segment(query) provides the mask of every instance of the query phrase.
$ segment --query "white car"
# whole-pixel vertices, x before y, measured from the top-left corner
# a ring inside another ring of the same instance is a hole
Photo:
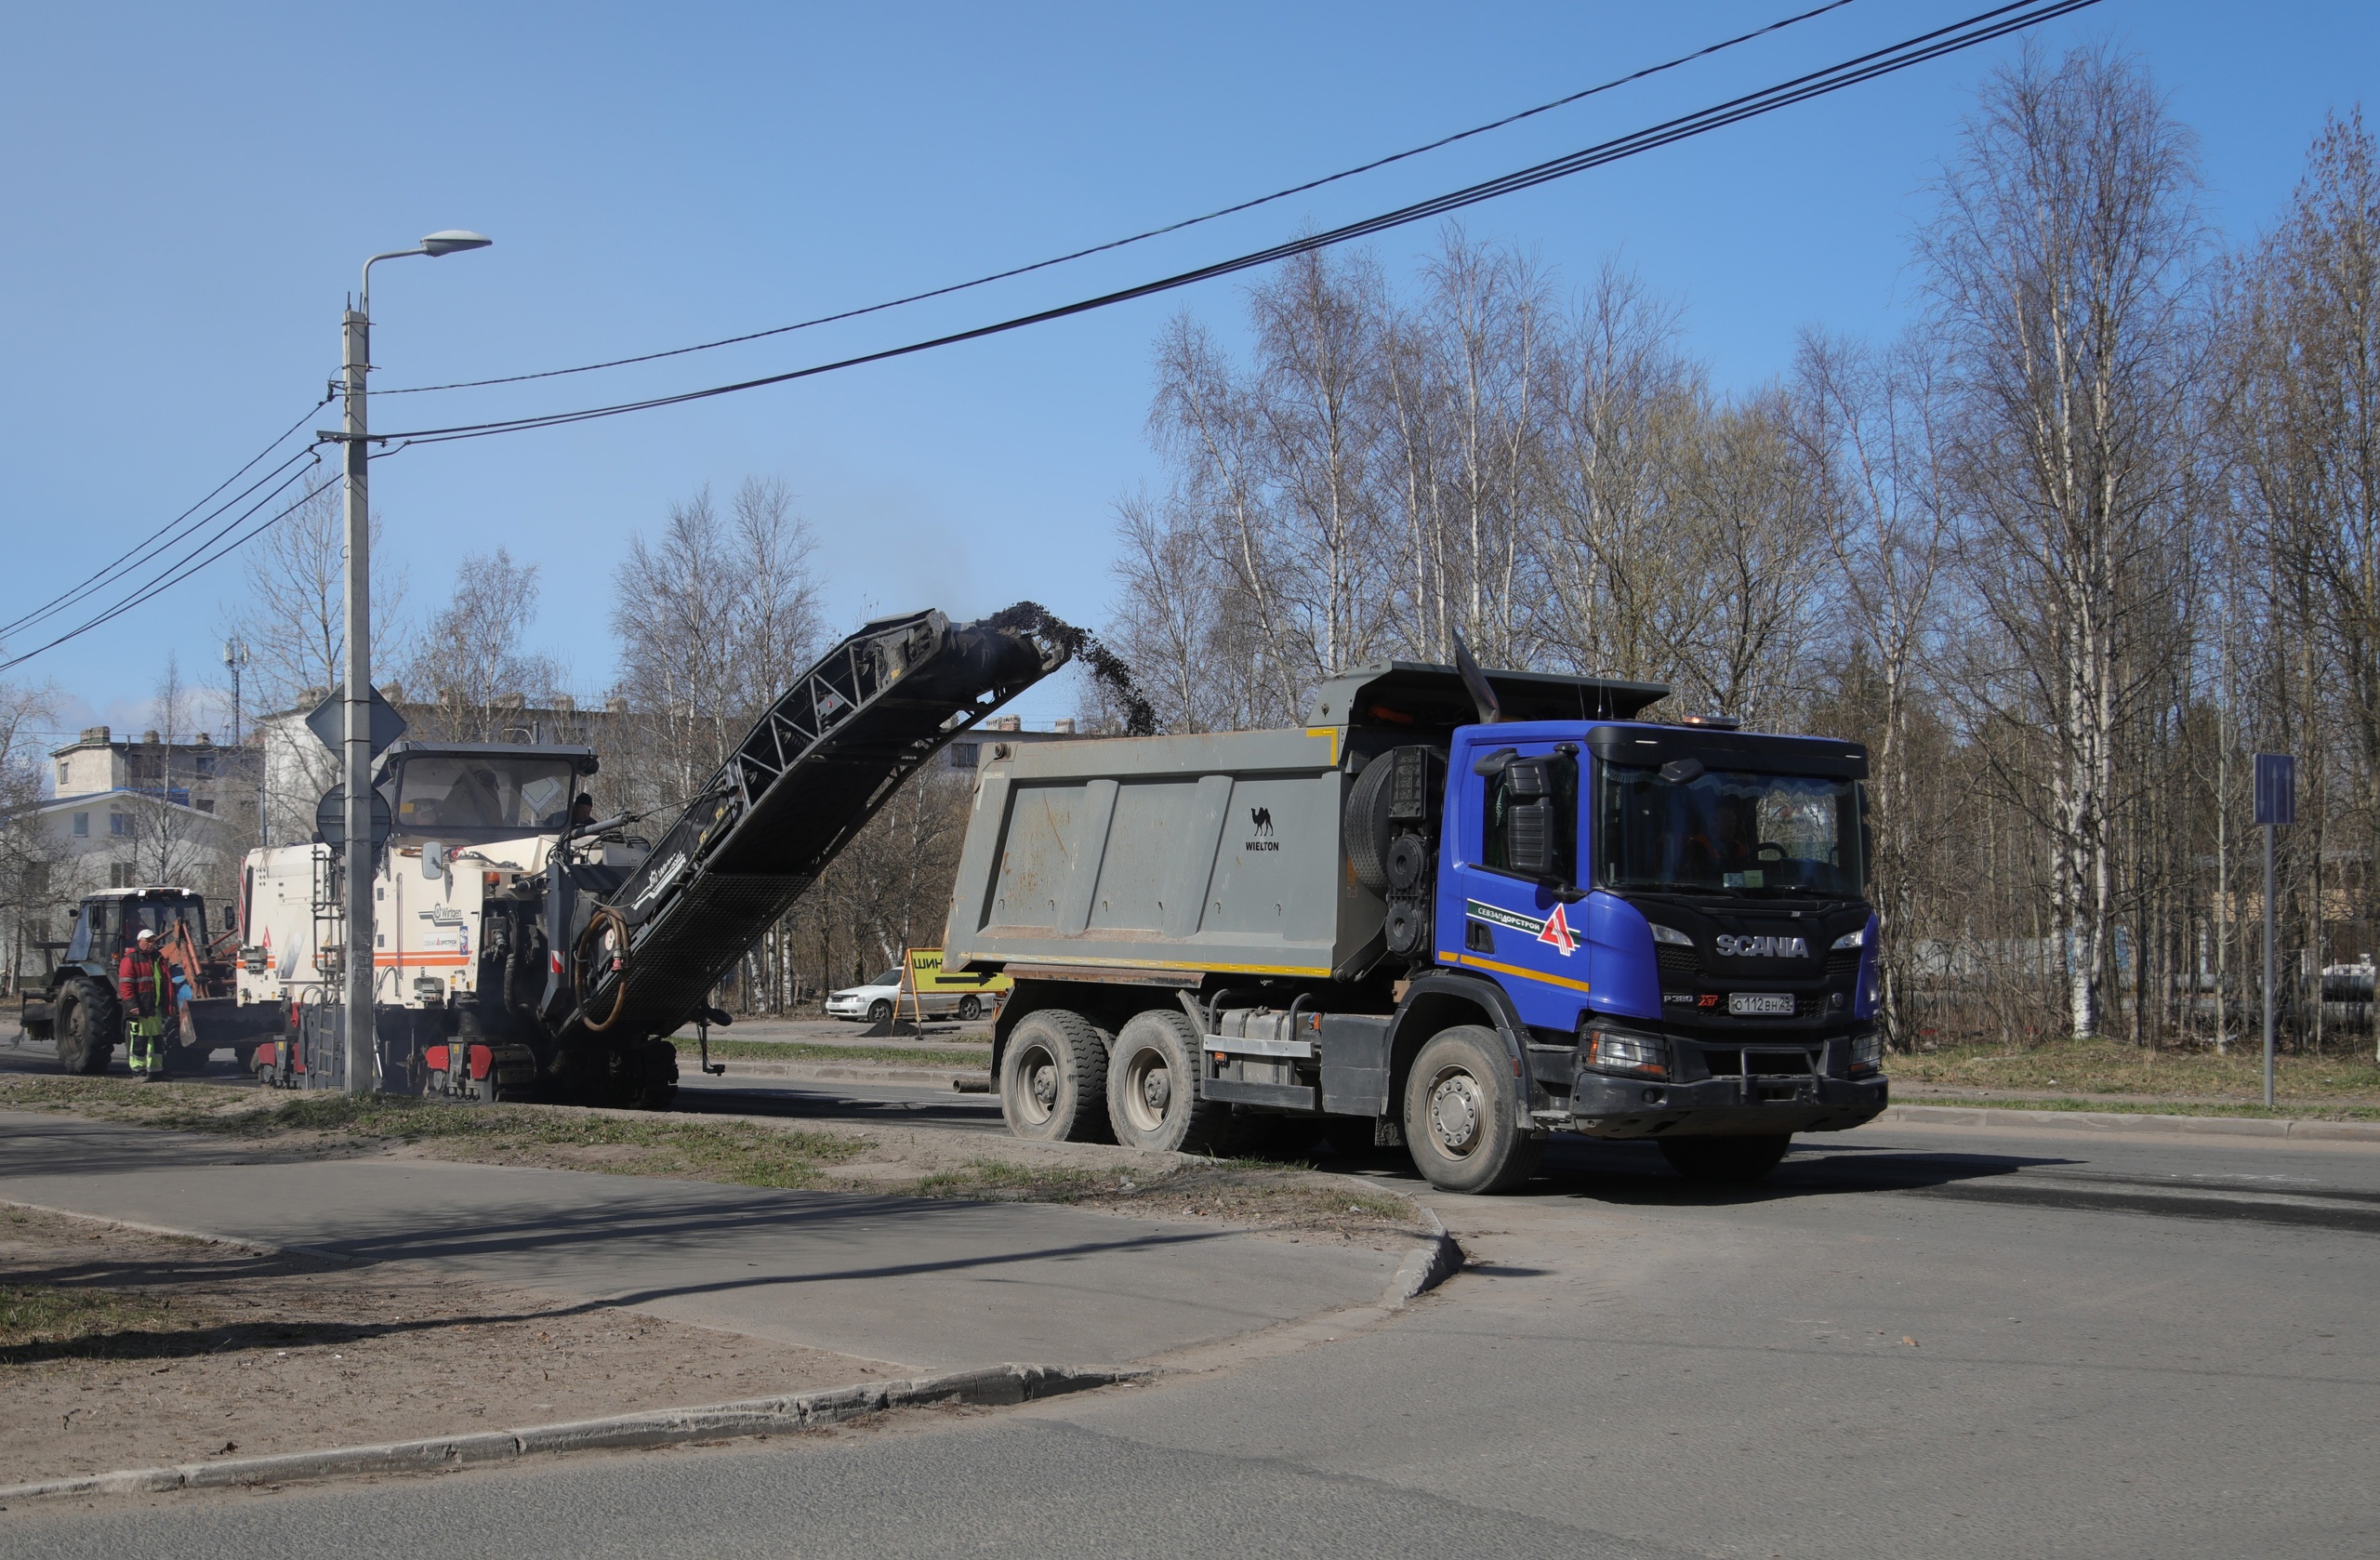
[[[910,998],[901,991],[901,970],[895,966],[862,985],[830,993],[823,1007],[827,1016],[849,1021],[877,1023],[891,1019],[897,1005],[906,1015],[911,1009]],[[973,993],[957,994],[926,990],[917,998],[926,1016],[955,1015],[964,1022],[981,1017],[990,1005],[985,998]]]

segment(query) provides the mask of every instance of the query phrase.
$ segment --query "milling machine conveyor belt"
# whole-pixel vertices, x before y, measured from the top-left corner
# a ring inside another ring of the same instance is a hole
[[[1064,663],[1067,651],[1045,631],[1018,631],[984,623],[954,626],[938,611],[872,621],[829,652],[780,697],[646,860],[603,902],[626,922],[627,947],[615,972],[607,958],[588,965],[585,1008],[570,1012],[568,955],[557,982],[563,1027],[628,1039],[671,1034],[703,1009],[712,989],[912,773],[952,738]],[[592,906],[569,919],[575,935],[595,912]]]

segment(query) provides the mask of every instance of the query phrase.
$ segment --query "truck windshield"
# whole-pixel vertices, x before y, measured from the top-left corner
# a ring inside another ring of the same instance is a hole
[[[489,840],[563,826],[568,817],[574,770],[567,760],[463,755],[427,755],[407,759],[400,766],[396,786],[394,827],[399,832]]]
[[[1864,890],[1858,787],[1852,780],[1710,770],[1686,782],[1666,781],[1654,770],[1606,765],[1600,787],[1601,882],[1606,888],[1754,896],[1858,898]]]

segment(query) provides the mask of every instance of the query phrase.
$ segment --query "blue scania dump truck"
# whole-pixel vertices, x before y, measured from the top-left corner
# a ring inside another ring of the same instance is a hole
[[[1220,1149],[1265,1117],[1312,1117],[1329,1133],[1406,1147],[1429,1181],[1450,1191],[1508,1190],[1528,1177],[1550,1133],[1655,1140],[1676,1170],[1695,1179],[1752,1180],[1769,1171],[1797,1132],[1846,1130],[1872,1119],[1888,1102],[1874,1017],[1877,919],[1866,897],[1865,749],[1852,742],[1636,719],[1669,692],[1659,684],[1397,662],[1344,674],[1323,685],[1303,728],[1035,745],[994,754],[982,771],[945,933],[945,967],[1007,973],[1014,988],[996,1025],[994,1072],[1006,1122],[1018,1136],[1198,1151]]]

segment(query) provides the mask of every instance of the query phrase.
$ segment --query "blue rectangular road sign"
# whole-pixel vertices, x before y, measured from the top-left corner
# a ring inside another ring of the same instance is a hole
[[[2254,756],[2254,825],[2292,826],[2295,823],[2294,757],[2290,755],[2260,753]]]

